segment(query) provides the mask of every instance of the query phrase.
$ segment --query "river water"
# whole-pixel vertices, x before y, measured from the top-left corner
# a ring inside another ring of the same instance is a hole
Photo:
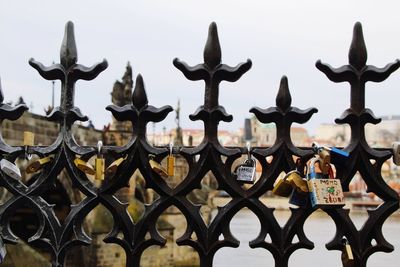
[[[262,248],[252,249],[248,246],[249,242],[257,237],[260,230],[260,224],[258,219],[250,210],[242,209],[232,220],[230,225],[232,234],[241,242],[239,248],[224,248],[219,250],[215,256],[214,262],[214,266],[219,267],[258,267],[275,266],[273,258],[269,251]],[[305,222],[304,229],[307,237],[314,242],[315,248],[312,250],[300,249],[293,253],[289,261],[289,266],[295,266],[300,267],[307,266],[342,267],[340,257],[342,252],[336,251],[328,251],[325,246],[333,237],[336,229],[333,221],[329,216],[322,212],[316,212]],[[387,241],[392,244],[395,248],[394,252],[388,253],[378,252],[369,257],[367,266],[372,267],[384,267],[400,266],[400,217],[398,213],[388,218],[383,227],[383,233]],[[351,213],[351,218],[359,230],[368,217],[366,212]],[[282,226],[290,215],[290,211],[274,211],[279,222]]]

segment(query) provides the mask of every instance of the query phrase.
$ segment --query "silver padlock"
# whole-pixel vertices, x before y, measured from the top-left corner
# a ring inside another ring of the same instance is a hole
[[[5,159],[2,159],[0,162],[0,169],[7,175],[12,178],[17,180],[21,179],[21,173],[19,169],[16,165],[9,161]]]
[[[255,160],[251,158],[252,159],[247,159],[244,163],[239,166],[236,171],[237,177],[237,181],[241,181],[240,182],[253,184],[255,180],[256,172],[256,164]]]
[[[400,142],[395,142],[392,144],[393,156],[393,161],[395,165],[400,166]]]

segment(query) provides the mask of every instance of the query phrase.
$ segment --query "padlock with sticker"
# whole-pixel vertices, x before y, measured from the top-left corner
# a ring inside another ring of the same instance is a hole
[[[21,174],[20,170],[16,165],[9,161],[5,159],[2,159],[0,162],[0,168],[2,171],[4,173],[10,177],[16,180],[20,180],[21,178]]]
[[[344,196],[340,180],[334,178],[333,171],[330,167],[327,175],[315,171],[315,164],[321,164],[319,157],[315,157],[310,161],[309,171],[307,174],[309,193],[311,204],[313,208],[330,207],[336,207],[341,205],[345,205]]]
[[[238,166],[236,170],[237,180],[243,183],[248,183],[253,184],[255,180],[256,172],[256,162],[255,160],[251,158],[252,159],[247,159],[244,163]]]
[[[235,169],[236,180],[242,183],[246,183],[253,184],[255,180],[256,176],[256,163],[255,159],[251,156],[251,145],[248,141],[246,145],[247,149],[247,159]]]

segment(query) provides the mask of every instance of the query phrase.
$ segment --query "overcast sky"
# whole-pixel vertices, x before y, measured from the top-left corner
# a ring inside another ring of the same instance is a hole
[[[104,109],[111,101],[110,93],[114,82],[122,77],[127,61],[131,62],[135,77],[139,72],[143,75],[150,103],[157,107],[168,104],[175,107],[177,100],[181,100],[182,128],[202,128],[201,122],[191,122],[188,117],[203,103],[204,83],[188,81],[171,63],[176,56],[190,65],[203,63],[203,51],[209,24],[213,21],[217,22],[222,52],[222,61],[229,65],[235,65],[249,58],[253,61],[253,67],[236,83],[223,82],[220,87],[220,102],[234,118],[232,123],[221,123],[221,129],[236,129],[244,126],[244,118],[250,116],[249,109],[255,105],[264,108],[275,105],[275,98],[282,75],[288,76],[294,106],[301,108],[317,107],[319,111],[305,127],[313,131],[319,123],[332,123],[349,105],[349,84],[334,84],[315,68],[315,62],[319,59],[336,67],[346,64],[354,22],[362,22],[368,53],[368,63],[380,67],[400,57],[400,1],[320,1],[250,1],[210,1],[169,0],[165,1],[101,1],[97,0],[73,1],[13,1],[1,1],[0,12],[0,73],[5,101],[16,101],[21,94],[28,105],[33,105],[33,112],[43,114],[43,109],[51,103],[51,82],[42,79],[36,71],[27,64],[31,56],[47,66],[53,61],[59,62],[59,51],[64,32],[65,23],[69,20],[74,21],[79,63],[88,66],[107,58],[109,64],[108,68],[93,81],[79,81],[76,86],[75,104],[92,119],[96,127],[100,128],[111,120],[111,114]],[[381,84],[368,83],[366,91],[366,105],[374,111],[376,116],[400,114],[400,72],[398,71]],[[174,127],[174,114],[170,114],[165,121],[157,124],[157,130]],[[59,105],[60,85],[56,82],[56,105]]]

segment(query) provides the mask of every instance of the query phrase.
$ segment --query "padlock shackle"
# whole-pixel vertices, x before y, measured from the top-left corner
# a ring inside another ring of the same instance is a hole
[[[97,144],[97,150],[98,148],[97,154],[100,155],[102,154],[102,151],[103,143],[100,139]]]
[[[251,142],[249,141],[246,142],[247,154],[248,160],[251,159]]]
[[[320,168],[322,172],[321,159],[317,156],[316,156],[311,159],[311,160],[309,168],[307,168],[307,173],[306,178],[308,179],[312,179],[316,178],[315,165],[317,162],[320,166]],[[334,177],[333,170],[330,164],[329,165],[328,174],[330,179],[333,179]]]
[[[172,156],[173,152],[173,148],[174,144],[172,140],[169,144],[169,155]]]

